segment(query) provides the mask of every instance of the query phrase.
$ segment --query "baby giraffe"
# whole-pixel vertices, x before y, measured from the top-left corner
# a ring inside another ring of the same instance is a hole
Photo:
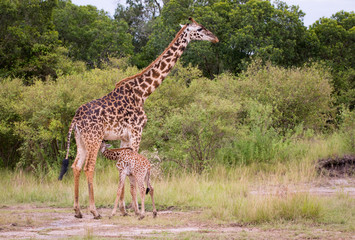
[[[145,206],[144,208],[145,195],[149,192],[152,200],[153,210],[153,217],[156,217],[157,213],[155,206],[154,197],[154,190],[150,182],[150,163],[148,159],[134,151],[130,148],[108,149],[111,145],[104,142],[102,142],[100,149],[104,156],[109,159],[117,161],[116,166],[119,172],[119,184],[117,192],[117,196],[115,202],[114,208],[111,214],[111,217],[116,214],[118,202],[120,210],[125,217],[127,214],[124,201],[123,194],[121,196],[121,192],[124,191],[124,184],[126,176],[128,176],[130,180],[132,200],[132,204],[135,211],[136,215],[139,215],[139,219],[143,219],[145,216]],[[141,197],[141,212],[139,213],[137,200],[136,197],[136,182],[138,183],[138,187]],[[147,189],[145,189],[144,184],[145,180],[147,184]]]

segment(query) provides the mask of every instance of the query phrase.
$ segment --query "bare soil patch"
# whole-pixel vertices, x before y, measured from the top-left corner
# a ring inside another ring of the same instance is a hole
[[[0,239],[93,239],[194,239],[301,239],[354,239],[352,233],[336,231],[325,230],[315,226],[310,226],[300,229],[294,227],[288,228],[259,227],[229,223],[223,224],[215,222],[212,220],[200,220],[202,212],[198,211],[182,212],[165,211],[159,212],[158,218],[153,219],[152,213],[148,213],[147,217],[140,221],[133,215],[126,217],[118,216],[111,219],[108,218],[111,209],[105,208],[98,209],[104,217],[100,220],[94,220],[87,211],[83,219],[75,219],[73,210],[68,208],[37,207],[29,205],[22,205],[20,206],[3,206],[0,210],[2,221],[0,228]]]

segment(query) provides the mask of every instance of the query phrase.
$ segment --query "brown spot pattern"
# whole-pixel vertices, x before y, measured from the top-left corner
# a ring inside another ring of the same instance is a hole
[[[83,165],[86,172],[89,186],[90,210],[94,215],[94,218],[100,218],[95,206],[93,188],[93,176],[98,150],[103,139],[114,140],[122,140],[120,144],[129,144],[134,151],[138,153],[143,128],[148,120],[143,109],[143,105],[146,98],[158,87],[174,65],[177,60],[185,49],[191,37],[191,33],[186,31],[187,25],[179,31],[179,32],[163,53],[156,60],[140,73],[122,80],[116,84],[116,88],[104,97],[94,100],[81,106],[77,110],[70,126],[67,138],[67,159],[69,154],[71,133],[75,129],[78,153],[72,166],[74,171],[75,187],[74,206],[76,217],[82,217],[78,200],[78,191],[80,173]]]

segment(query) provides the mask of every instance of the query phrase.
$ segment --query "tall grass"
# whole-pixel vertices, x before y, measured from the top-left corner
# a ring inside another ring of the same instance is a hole
[[[279,221],[310,221],[320,223],[332,223],[352,225],[355,221],[355,209],[354,199],[348,196],[338,196],[327,198],[322,198],[311,195],[303,191],[293,191],[306,182],[314,181],[318,178],[315,168],[316,159],[350,151],[348,146],[343,142],[344,137],[340,134],[334,134],[327,137],[314,137],[307,140],[300,140],[297,147],[305,149],[306,154],[301,158],[294,158],[287,162],[265,164],[259,163],[229,167],[217,165],[201,174],[197,174],[189,172],[170,172],[160,180],[153,179],[153,183],[158,210],[163,210],[171,206],[181,210],[201,209],[203,217],[220,221],[235,221],[243,223],[259,223]],[[73,202],[73,177],[71,171],[64,177],[63,181],[57,181],[54,173],[41,178],[32,174],[21,171],[13,172],[2,170],[0,177],[0,200],[3,205],[28,203],[40,205],[66,207],[71,207]],[[96,206],[101,207],[112,207],[115,197],[118,184],[118,172],[112,162],[102,159],[98,159],[94,183]],[[80,203],[82,207],[88,206],[88,193],[85,175],[83,172],[80,183]],[[127,203],[131,202],[129,187],[126,187],[125,199]],[[146,198],[148,211],[151,206],[150,197]],[[345,213],[345,217],[340,216]]]
[[[223,222],[233,222],[258,224],[268,222],[307,221],[318,223],[327,223],[346,224],[351,226],[350,222],[354,223],[354,216],[349,211],[354,212],[354,199],[347,196],[337,196],[325,199],[307,194],[309,193],[288,191],[285,176],[289,174],[289,178],[297,178],[290,172],[285,172],[281,169],[270,175],[254,166],[243,167],[229,170],[220,166],[208,174],[201,175],[189,173],[170,176],[158,181],[153,181],[156,202],[158,206],[158,212],[172,206],[176,209],[184,211],[193,209],[202,211],[202,218]],[[21,204],[25,203],[43,206],[72,207],[73,197],[73,180],[71,175],[67,176],[62,183],[54,179],[41,181],[32,175],[21,172],[14,173],[3,171],[1,179],[2,192],[0,199],[3,205]],[[97,207],[112,207],[116,192],[118,177],[118,173],[112,165],[108,168],[98,171],[95,178],[95,194]],[[85,178],[83,175],[80,184],[80,203],[83,208],[88,207],[88,197]],[[132,202],[128,188],[126,188],[126,203]],[[146,198],[147,211],[151,211],[151,203],[150,198]],[[253,193],[260,188],[266,190]],[[268,191],[268,189],[276,189],[276,191]],[[274,188],[278,181],[279,186]]]

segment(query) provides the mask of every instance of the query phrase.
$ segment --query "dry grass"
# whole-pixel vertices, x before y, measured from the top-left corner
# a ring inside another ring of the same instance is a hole
[[[297,191],[297,188],[318,178],[315,169],[315,160],[327,156],[344,152],[344,147],[341,143],[339,135],[334,135],[327,139],[313,139],[302,143],[306,147],[307,155],[301,159],[295,159],[287,163],[265,164],[254,164],[247,166],[238,166],[229,169],[223,166],[217,166],[201,175],[192,173],[169,174],[161,180],[153,180],[156,202],[159,210],[167,209],[170,205],[179,210],[203,209],[203,217],[207,219],[211,218],[217,221],[226,222],[256,223],[294,221],[309,221],[317,223],[330,223],[341,224],[348,226],[355,225],[355,207],[354,200],[348,196],[336,196],[325,198],[312,195],[304,191]],[[2,171],[0,181],[1,190],[0,201],[5,205],[24,203],[42,204],[49,206],[71,207],[73,200],[73,177],[70,172],[62,181],[58,181],[53,177],[38,179],[31,174],[20,171],[16,172]],[[115,197],[118,181],[118,173],[113,163],[106,166],[98,165],[94,183],[96,207],[112,207]],[[82,174],[80,185],[80,203],[82,207],[88,206],[88,197],[85,174]],[[148,196],[145,201],[149,212],[152,202]],[[128,187],[126,187],[126,203],[131,201]]]

